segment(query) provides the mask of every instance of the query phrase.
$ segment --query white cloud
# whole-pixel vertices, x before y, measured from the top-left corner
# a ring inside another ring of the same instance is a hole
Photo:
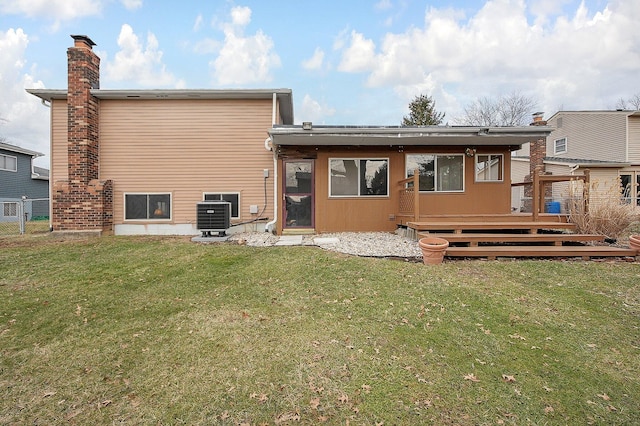
[[[214,39],[208,38],[200,40],[194,44],[193,49],[194,52],[200,54],[213,54],[219,52],[223,45],[220,41]]]
[[[319,48],[316,48],[312,57],[307,60],[303,61],[302,64],[303,68],[309,70],[318,70],[322,69],[325,54],[323,50]]]
[[[341,61],[338,67],[338,71],[351,72],[362,72],[370,70],[374,66],[375,54],[375,43],[370,39],[366,39],[362,34],[355,31],[351,32],[350,44],[343,52]]]
[[[199,14],[196,18],[196,19],[193,26],[193,31],[196,32],[200,30],[202,26],[203,22],[203,18],[202,14]]]
[[[326,118],[334,115],[336,110],[313,99],[309,94],[305,94],[300,110],[296,115],[301,117],[301,121],[310,121],[319,124],[323,124]]]
[[[240,85],[267,82],[272,79],[271,73],[272,69],[281,65],[279,56],[275,53],[272,39],[259,30],[253,36],[244,36],[244,29],[251,21],[251,9],[247,7],[234,7],[231,11],[231,21],[222,24],[225,39],[216,59],[210,62],[216,84],[221,85]]]
[[[250,23],[251,19],[251,9],[248,7],[235,7],[231,9],[232,26],[244,27]]]
[[[30,18],[43,18],[54,22],[53,27],[55,30],[61,22],[89,16],[94,16],[101,13],[103,5],[101,0],[0,0],[0,13],[5,14],[11,14],[24,15]]]
[[[26,72],[27,63],[24,54],[29,42],[29,38],[21,28],[0,31],[0,85],[0,119],[0,136],[6,138],[6,142],[49,155],[49,110],[41,104],[39,99],[27,93],[24,89],[31,88],[44,88],[44,84],[33,77],[32,73]],[[41,158],[37,160],[39,166],[48,167],[47,159]],[[35,65],[31,71],[35,70]]]
[[[128,10],[135,10],[141,8],[143,4],[143,0],[120,0],[124,7]]]
[[[375,9],[380,10],[387,10],[392,8],[393,6],[392,2],[389,0],[379,0],[374,6]]]
[[[107,81],[119,82],[126,81],[132,82],[137,85],[156,88],[165,87],[175,87],[180,88],[184,86],[184,82],[178,79],[167,70],[162,60],[163,53],[159,48],[158,40],[153,33],[149,32],[146,39],[146,47],[134,32],[131,26],[124,24],[121,28],[117,43],[120,49],[115,55],[114,60],[106,63],[105,70],[105,76]]]
[[[404,97],[411,91],[422,87],[430,89],[441,110],[454,110],[448,117],[460,112],[455,110],[479,97],[505,94],[514,90],[544,102],[538,106],[552,113],[558,105],[582,109],[605,108],[617,99],[638,92],[636,72],[640,67],[640,40],[636,28],[640,18],[640,3],[636,0],[612,0],[600,10],[590,11],[583,1],[567,14],[567,5],[553,7],[548,1],[539,1],[531,7],[539,6],[535,13],[528,9],[524,0],[489,0],[473,16],[467,16],[463,10],[427,8],[423,27],[413,27],[402,33],[388,33],[377,43],[354,30],[346,44],[342,33],[334,44],[343,57],[338,70],[351,73],[367,73],[367,86],[374,88],[391,87]]]

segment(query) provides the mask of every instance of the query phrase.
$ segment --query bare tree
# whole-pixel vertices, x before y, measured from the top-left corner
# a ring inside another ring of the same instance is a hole
[[[631,110],[636,110],[636,111],[640,110],[640,93],[637,93],[625,101],[624,97],[619,99],[616,105],[616,109]]]
[[[531,98],[516,92],[509,95],[504,95],[497,98],[484,97],[478,99],[469,105],[464,110],[464,116],[458,120],[462,125],[475,126],[520,126],[528,124],[529,117],[535,108],[536,102]]]

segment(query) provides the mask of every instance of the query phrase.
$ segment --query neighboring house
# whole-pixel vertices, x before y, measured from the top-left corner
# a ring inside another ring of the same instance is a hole
[[[17,221],[20,203],[23,198],[43,200],[49,198],[49,170],[32,165],[33,159],[45,155],[40,153],[9,144],[0,142],[0,221]],[[25,203],[27,219],[49,217],[49,202],[43,201],[36,203]]]
[[[489,128],[436,126],[422,127],[388,127],[293,125],[292,93],[290,89],[247,90],[99,90],[99,59],[92,50],[93,42],[85,36],[74,36],[74,46],[68,49],[69,88],[64,90],[34,89],[28,92],[50,103],[52,122],[52,224],[54,232],[80,231],[111,232],[118,234],[197,234],[196,205],[206,199],[224,199],[232,202],[232,225],[251,224],[251,229],[265,229],[278,233],[361,231],[391,231],[415,218],[399,215],[402,186],[397,183],[419,170],[419,197],[420,215],[510,214],[511,151],[549,134],[548,127]]]
[[[640,206],[640,111],[612,110],[610,111],[559,111],[549,118],[546,124],[553,129],[543,145],[539,146],[542,154],[532,156],[539,159],[533,162],[543,165],[546,173],[570,175],[582,175],[587,168],[595,190],[591,194],[592,202],[597,202],[598,198],[603,196],[601,192],[615,190],[620,186],[624,196],[629,203]],[[530,149],[536,150],[535,144],[526,144],[522,149],[515,152],[512,161],[512,180],[521,182],[530,171]],[[555,185],[551,196],[554,200],[563,201],[568,195],[568,185]],[[514,199],[523,194],[519,193]]]

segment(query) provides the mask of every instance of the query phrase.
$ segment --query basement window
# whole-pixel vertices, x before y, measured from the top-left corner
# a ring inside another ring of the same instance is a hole
[[[17,171],[17,157],[8,155],[0,154],[0,170],[10,171],[15,172]]]
[[[204,201],[225,201],[231,203],[231,219],[240,219],[240,192],[223,192],[221,193],[205,193],[203,197]]]
[[[124,195],[125,199],[125,220],[166,220],[171,219],[171,194],[163,193],[142,194],[138,193],[129,193]]]
[[[333,158],[329,160],[330,174],[330,197],[359,197],[382,196],[388,196],[388,159]]]

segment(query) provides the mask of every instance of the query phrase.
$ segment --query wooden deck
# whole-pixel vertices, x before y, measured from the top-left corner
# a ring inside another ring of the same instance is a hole
[[[450,242],[445,256],[450,258],[463,257],[482,257],[490,259],[501,257],[521,258],[526,257],[550,258],[555,257],[579,257],[585,259],[596,257],[617,257],[640,256],[635,250],[611,246],[603,244],[605,238],[601,235],[575,233],[575,224],[569,223],[560,215],[549,217],[540,216],[537,221],[532,220],[531,215],[514,215],[510,217],[503,215],[493,216],[461,216],[456,218],[452,216],[427,218],[418,222],[408,222],[407,226],[414,231],[419,239],[428,236],[442,238]]]
[[[530,213],[482,214],[444,215],[423,215],[420,210],[420,192],[413,190],[419,187],[419,170],[415,169],[412,177],[398,181],[399,189],[399,205],[395,218],[398,226],[407,228],[407,235],[417,238],[433,236],[448,240],[450,245],[446,253],[446,257],[485,257],[491,259],[499,257],[579,257],[586,259],[593,257],[616,257],[637,256],[640,260],[640,253],[632,249],[604,245],[604,236],[588,234],[577,234],[574,223],[568,223],[567,215],[544,213],[545,186],[557,182],[582,180],[583,188],[588,188],[590,180],[589,170],[585,170],[583,175],[550,175],[543,173],[542,168],[537,168],[531,181],[512,184],[512,186],[525,185],[533,185],[532,209]],[[585,211],[588,211],[588,194],[584,193]]]

